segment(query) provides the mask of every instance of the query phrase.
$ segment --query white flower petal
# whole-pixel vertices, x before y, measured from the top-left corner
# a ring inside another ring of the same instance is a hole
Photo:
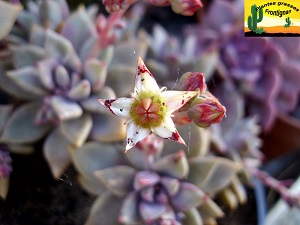
[[[118,116],[123,118],[128,119],[130,118],[130,113],[129,113],[131,106],[134,101],[134,98],[119,98],[115,99],[106,100],[102,99],[98,99],[98,102],[105,106],[114,114]]]
[[[161,93],[161,95],[165,100],[165,102],[168,107],[168,112],[171,113],[179,109],[185,104],[193,97],[197,95],[199,93],[196,91],[165,91]]]
[[[136,145],[136,143],[142,140],[147,137],[147,136],[151,131],[151,130],[137,126],[135,123],[131,122],[129,124],[128,122],[127,133],[127,140],[126,151],[127,151],[131,148]]]
[[[175,126],[173,121],[170,116],[166,116],[164,122],[159,127],[151,128],[152,132],[158,136],[162,137],[162,138],[175,141],[182,144],[186,145],[184,141],[179,134]]]
[[[138,95],[141,91],[151,91],[155,92],[159,91],[159,87],[156,81],[151,73],[146,66],[141,58],[139,56],[137,64],[137,68],[135,82],[134,92],[132,96],[134,97]]]

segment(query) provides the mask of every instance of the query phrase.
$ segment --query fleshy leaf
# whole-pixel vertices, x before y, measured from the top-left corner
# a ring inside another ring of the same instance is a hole
[[[23,45],[19,46],[12,48],[13,60],[14,64],[17,69],[20,68],[27,66],[34,66],[35,63],[39,60],[43,59],[45,56],[45,50],[37,46],[33,45]]]
[[[129,192],[132,188],[133,179],[136,172],[136,170],[130,166],[120,165],[121,166],[116,166],[105,169],[95,171],[95,175],[100,179],[110,192],[121,197],[129,193]]]
[[[176,142],[168,142],[168,143],[164,145],[163,154],[166,155],[174,153],[177,149],[177,152],[180,148],[186,152],[186,157],[188,158],[193,157],[202,156],[206,155],[209,150],[210,140],[211,133],[209,129],[204,129],[200,128],[193,123],[185,125],[178,125],[176,126],[184,141],[185,139],[187,146],[185,146]]]
[[[92,91],[95,92],[100,91],[103,87],[106,79],[107,71],[107,67],[106,63],[100,61],[94,58],[91,58],[86,61],[84,65],[84,74],[85,78],[89,80],[91,84]]]
[[[225,215],[221,208],[212,200],[209,198],[207,198],[198,208],[200,213],[203,219],[204,218],[214,218],[223,217]]]
[[[2,199],[6,199],[7,193],[8,195],[9,185],[9,178],[1,178],[0,181],[0,196]]]
[[[99,113],[107,112],[107,108],[101,104],[98,103],[98,99],[112,99],[116,98],[115,91],[114,93],[113,89],[107,86],[106,86],[96,93],[91,95],[89,98],[81,100],[80,103],[82,107],[86,110],[90,112]]]
[[[162,177],[160,182],[161,182],[166,189],[169,195],[172,196],[173,196],[178,193],[178,192],[180,188],[180,184],[179,180],[174,178],[168,177]]]
[[[124,140],[126,136],[126,127],[124,124],[125,120],[122,119],[111,114],[93,114],[92,118],[93,120],[93,127],[91,133],[91,138],[98,141],[105,142],[117,141]]]
[[[80,117],[76,119],[70,120],[62,121],[60,126],[62,134],[72,143],[77,147],[81,147],[88,136],[91,130],[92,126],[92,119],[90,115],[90,114],[85,113]]]
[[[68,97],[69,97],[74,100],[79,100],[87,98],[90,95],[91,91],[91,85],[89,81],[85,79],[83,79],[72,87],[68,93]]]
[[[47,93],[39,79],[38,71],[33,67],[23,67],[23,68],[7,72],[7,76],[15,82],[20,88],[37,96],[45,96]]]
[[[155,184],[159,182],[160,178],[160,177],[157,173],[149,171],[139,171],[136,175],[134,179],[134,188],[135,190],[139,190],[145,187],[154,185]]]
[[[126,224],[139,224],[139,223],[141,219],[138,210],[138,196],[136,192],[131,192],[125,199],[122,205],[122,206],[118,220],[120,222]]]
[[[78,118],[82,115],[83,111],[79,104],[76,104],[78,103],[66,99],[61,96],[53,96],[50,100],[52,107],[56,113],[60,120],[65,120]]]
[[[174,154],[168,155],[161,158],[157,160],[154,164],[154,166],[155,170],[161,173],[178,178],[184,178],[188,175],[189,169],[189,167],[187,159],[185,155],[184,151],[181,150]]]
[[[114,144],[106,144],[98,142],[89,142],[85,144],[79,149],[77,149],[70,147],[69,149],[75,166],[79,172],[85,176],[90,178],[95,177],[94,172],[97,170],[99,170],[117,165],[122,165],[124,160]]]
[[[193,184],[182,182],[181,185],[180,189],[177,195],[175,195],[172,199],[172,203],[177,210],[182,211],[186,211],[190,210],[190,209],[200,205],[205,197],[206,197],[206,194]]]
[[[77,180],[82,187],[88,192],[93,195],[98,196],[104,192],[105,190],[106,192],[106,187],[104,185],[100,180],[96,179],[93,177],[88,177],[83,175],[79,175],[77,178]]]
[[[190,173],[188,177],[188,181],[194,184],[199,187],[208,194],[212,194],[222,189],[229,184],[233,176],[237,171],[236,165],[229,160],[224,158],[216,157],[209,157],[201,158],[193,158],[189,159]]]
[[[0,121],[0,134],[1,134],[4,128],[6,123],[8,120],[10,115],[11,115],[13,108],[13,106],[11,105],[0,105],[0,116],[1,114]]]
[[[52,174],[56,179],[60,178],[60,177],[70,163],[70,155],[67,149],[68,144],[70,144],[70,143],[63,135],[59,129],[60,128],[56,128],[47,138],[44,144],[43,150],[44,152],[45,157],[50,167]]]
[[[13,96],[22,99],[27,99],[25,100],[31,99],[35,99],[37,96],[29,92],[22,89],[11,79],[8,76],[2,75],[0,77],[0,85],[1,89]],[[12,68],[7,64],[9,63],[0,63],[0,72],[1,74],[5,74],[9,68],[10,69]]]
[[[57,33],[54,32],[54,31],[48,30],[46,32],[46,40],[45,47],[46,51],[51,57],[55,57],[56,58],[64,64],[69,66],[75,70],[75,71],[80,72],[81,68],[81,62],[76,53],[70,41],[65,38]]]
[[[108,192],[103,192],[97,199],[92,206],[91,210],[86,223],[84,224],[87,225],[115,225],[119,224],[118,221],[118,217],[120,210],[122,206],[123,199],[118,197],[114,196]]]
[[[133,89],[133,85],[135,78],[135,76],[136,68],[132,66],[118,64],[108,69],[108,71],[106,84],[110,87],[116,92],[116,96],[118,97],[127,96]],[[136,64],[131,64],[134,65]]]
[[[69,40],[73,45],[75,49],[79,51],[81,47],[89,37],[96,36],[97,32],[93,23],[90,16],[87,13],[83,5],[81,5],[65,22],[63,27],[61,31],[61,34]]]
[[[158,219],[167,209],[167,206],[165,205],[160,204],[156,203],[141,202],[139,205],[139,209],[141,216],[146,223],[148,224],[152,224],[154,220]]]
[[[40,109],[40,104],[36,102],[28,103],[23,105],[16,109],[16,110],[9,119],[5,127],[2,135],[1,140],[8,142],[19,143],[31,143],[36,141],[43,137],[47,133],[51,127],[50,125],[43,125],[39,126],[35,124],[35,120],[36,112]]]
[[[0,25],[1,29],[0,36],[0,40],[1,40],[6,36],[7,36],[10,31],[12,28],[17,17],[19,13],[22,9],[22,6],[20,5],[12,4],[4,1],[0,1]]]
[[[32,154],[34,151],[34,147],[31,145],[19,144],[13,143],[9,143],[7,144],[9,151],[10,149],[10,152],[17,154],[25,154],[23,155]]]
[[[201,217],[199,213],[195,208],[192,208],[186,212],[185,213],[185,219],[183,221],[183,225],[203,225],[203,222]]]

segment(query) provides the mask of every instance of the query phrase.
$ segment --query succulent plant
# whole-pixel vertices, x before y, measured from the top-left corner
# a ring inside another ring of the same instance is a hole
[[[188,159],[186,155],[176,142],[166,143],[152,135],[144,139],[124,155],[122,147],[115,146],[94,142],[86,143],[80,150],[70,149],[76,167],[80,174],[79,179],[85,189],[99,196],[92,207],[86,224],[166,224],[201,224],[203,220],[207,220],[223,216],[223,212],[209,196],[213,196],[228,185],[236,172],[236,167],[228,160],[216,157],[201,157],[199,150],[203,144],[199,142],[200,128],[193,126],[194,135],[191,142],[195,141],[196,145],[191,145],[192,149],[191,155],[195,156]],[[179,129],[187,130],[186,126]]]
[[[1,88],[13,96],[21,100],[23,104],[14,106],[15,110],[7,122],[0,140],[10,145],[17,144],[26,146],[31,145],[47,135],[44,144],[44,153],[54,176],[58,178],[71,160],[66,146],[70,144],[80,147],[88,137],[97,140],[106,142],[119,140],[123,140],[125,133],[121,125],[125,121],[104,113],[97,103],[96,98],[114,98],[115,94],[111,87],[105,86],[107,73],[112,73],[116,68],[127,73],[131,70],[131,66],[123,66],[121,54],[113,59],[112,69],[108,68],[113,52],[111,45],[116,39],[114,29],[118,27],[117,22],[120,17],[113,13],[107,20],[101,15],[97,18],[95,24],[85,8],[81,6],[66,19],[60,26],[60,34],[50,29],[45,29],[37,25],[32,25],[28,39],[29,43],[12,46],[13,68],[9,65],[2,65],[3,72],[0,77],[1,83]],[[137,45],[142,41],[136,41],[134,45],[123,42],[120,47],[115,49],[116,54],[121,53],[129,47],[134,47],[139,54],[143,55],[144,43],[142,51]],[[121,64],[121,69],[117,66]]]
[[[9,151],[8,150],[4,145],[1,145],[0,148],[0,197],[3,199],[5,199],[7,195],[9,187],[9,176],[12,170],[11,162],[12,162]]]

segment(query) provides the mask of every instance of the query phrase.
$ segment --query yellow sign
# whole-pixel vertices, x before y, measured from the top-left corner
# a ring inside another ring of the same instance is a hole
[[[286,0],[245,0],[244,11],[244,28],[245,36],[300,36],[300,1]]]

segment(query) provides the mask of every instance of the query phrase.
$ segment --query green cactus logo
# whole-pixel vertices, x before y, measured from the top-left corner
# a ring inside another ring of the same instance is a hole
[[[291,24],[291,22],[290,17],[288,17],[285,19],[286,23],[285,25],[284,23],[284,28],[289,28]]]
[[[252,31],[258,34],[264,33],[264,32],[263,28],[257,28],[257,23],[261,22],[263,18],[263,9],[261,8],[260,7],[257,11],[257,8],[255,4],[251,6],[251,12],[252,16],[249,15],[248,20],[248,28]],[[258,13],[258,17],[257,19],[257,15]]]

